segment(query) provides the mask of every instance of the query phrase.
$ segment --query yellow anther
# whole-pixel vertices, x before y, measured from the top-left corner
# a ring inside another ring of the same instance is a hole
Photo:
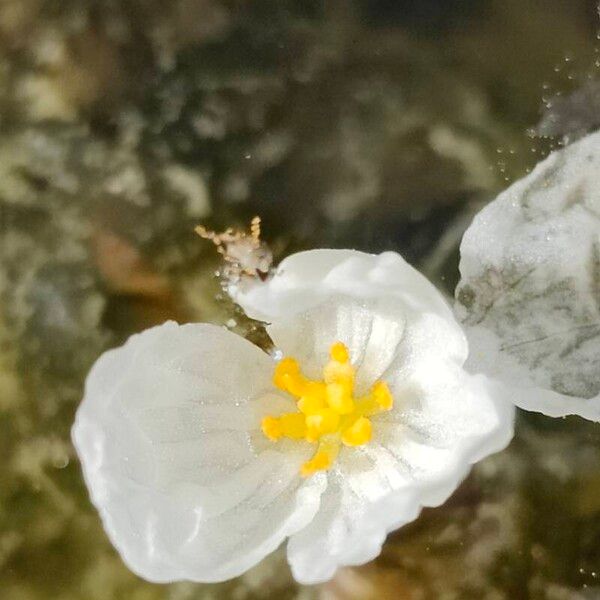
[[[310,395],[301,397],[297,404],[299,410],[306,415],[310,415],[322,410],[322,409],[326,408],[326,402],[324,398],[320,395]]]
[[[333,464],[339,452],[339,441],[335,438],[324,439],[320,444],[317,451],[310,460],[304,463],[301,468],[301,476],[306,477],[312,475],[316,472],[322,470],[328,470]]]
[[[262,431],[267,438],[275,442],[282,437],[320,443],[316,452],[301,468],[301,474],[306,477],[318,471],[330,469],[337,456],[341,442],[347,446],[360,446],[369,442],[372,435],[372,426],[368,417],[393,408],[393,399],[387,384],[382,381],[376,381],[368,395],[357,399],[354,395],[355,369],[350,362],[350,357],[347,347],[340,341],[330,347],[331,360],[323,367],[323,381],[310,380],[303,375],[297,361],[292,358],[285,358],[279,362],[275,370],[273,381],[275,386],[297,398],[298,413],[286,413],[278,417],[268,416],[262,419]]]
[[[393,409],[393,397],[386,383],[382,381],[378,381],[372,386],[371,391],[368,395],[361,398],[356,401],[356,412],[364,416],[371,416],[379,413],[383,411],[387,411]]]
[[[326,383],[343,382],[351,388],[353,384],[355,370],[350,363],[342,363],[335,361],[331,361],[326,364],[323,370],[323,378]]]
[[[352,397],[352,386],[345,385],[342,383],[331,383],[327,385],[327,402],[330,408],[342,415],[350,414],[354,409],[354,403]]]
[[[307,433],[307,425],[304,416],[299,413],[288,413],[276,418],[269,416],[262,419],[262,430],[266,437],[274,441],[282,437],[286,437],[299,440],[304,439]]]
[[[371,395],[380,408],[385,411],[390,410],[393,406],[393,398],[388,386],[385,382],[381,381],[377,381],[373,386],[371,391]]]
[[[267,416],[262,419],[261,426],[263,434],[269,439],[273,441],[277,441],[283,434],[283,429],[281,426],[279,419],[271,416]]]
[[[347,348],[342,342],[338,342],[333,344],[330,350],[330,355],[332,360],[337,361],[335,362],[345,363],[349,361],[349,353]]]
[[[300,368],[296,360],[292,358],[284,358],[277,364],[273,378],[273,382],[276,387],[293,395],[297,395],[301,390],[301,388],[305,382],[304,378],[300,372]]]
[[[360,417],[354,421],[353,424],[346,428],[342,434],[342,442],[348,446],[358,446],[366,444],[370,441],[372,434],[372,426],[370,421],[365,417]]]
[[[279,361],[276,367],[275,374],[275,378],[279,377],[292,376],[296,376],[300,374],[300,368],[297,361],[294,358],[287,357]]]
[[[312,459],[304,463],[301,468],[301,474],[303,477],[307,477],[311,475],[320,470],[326,470],[330,468],[333,462],[327,453],[319,451],[312,457]]]
[[[339,428],[340,416],[336,411],[329,409],[324,409],[302,418],[306,419],[305,420],[307,431],[307,441],[316,441],[322,436],[331,433],[333,433]]]

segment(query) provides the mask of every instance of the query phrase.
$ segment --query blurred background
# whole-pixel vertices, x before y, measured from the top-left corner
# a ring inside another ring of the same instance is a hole
[[[594,425],[576,418],[556,420],[520,414],[516,438],[508,450],[483,462],[444,507],[430,511],[389,539],[380,558],[363,568],[341,570],[330,584],[306,589],[293,583],[281,551],[236,581],[215,585],[149,585],[129,572],[111,547],[89,500],[68,435],[89,367],[102,351],[121,342],[131,333],[168,319],[225,323],[252,340],[261,334],[220,294],[215,249],[192,232],[200,222],[216,229],[246,224],[255,213],[263,216],[263,233],[278,258],[305,247],[350,247],[368,251],[397,250],[451,296],[457,279],[458,243],[474,212],[551,150],[600,126],[600,20],[593,0],[0,0],[0,599],[8,600],[401,599],[600,599],[600,433]]]

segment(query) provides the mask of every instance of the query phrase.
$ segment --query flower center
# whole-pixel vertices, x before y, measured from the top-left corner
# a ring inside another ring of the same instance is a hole
[[[366,396],[354,397],[355,369],[351,364],[347,347],[338,341],[330,347],[330,360],[323,369],[321,381],[310,380],[303,375],[296,359],[286,357],[277,364],[273,378],[274,386],[297,398],[296,403],[299,412],[287,413],[277,417],[267,416],[262,419],[262,431],[267,438],[275,442],[283,437],[295,440],[304,440],[318,445],[313,457],[301,466],[301,475],[307,477],[318,471],[329,469],[337,458],[341,444],[351,447],[364,445],[371,440],[372,428],[369,416],[392,409],[393,399],[387,384],[382,381],[375,382]]]

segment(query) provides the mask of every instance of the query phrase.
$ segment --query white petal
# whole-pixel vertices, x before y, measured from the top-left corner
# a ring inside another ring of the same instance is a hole
[[[360,394],[383,374],[395,357],[402,339],[405,325],[405,316],[398,301],[382,299],[358,300],[348,296],[334,296],[302,313],[279,319],[266,328],[276,346],[299,361],[306,375],[313,378],[321,378],[322,367],[328,362],[331,344],[342,341],[349,349],[352,363],[357,369],[357,389]]]
[[[598,293],[600,282],[600,133],[596,133],[548,157],[532,173],[509,188],[479,214],[462,239],[460,268],[462,279],[457,290],[457,310],[466,327],[472,352],[469,361],[469,368],[499,378],[513,387],[513,400],[521,407],[555,416],[575,414],[600,421],[600,307]]]
[[[305,526],[315,514],[324,482],[323,475],[304,481],[297,475],[301,464],[309,457],[310,449],[299,443],[283,450],[266,442],[257,429],[266,404],[272,408],[284,400],[272,397],[271,379],[273,364],[269,357],[250,343],[216,326],[167,324],[132,337],[124,347],[105,353],[94,366],[86,383],[85,397],[77,414],[73,436],[93,502],[100,511],[107,533],[131,569],[147,579],[160,582],[184,579],[199,581],[220,581],[242,573],[277,547],[287,536]]]
[[[404,260],[398,253],[390,252],[376,255],[350,250],[332,250],[320,249],[293,254],[282,261],[273,277],[265,283],[246,281],[245,286],[231,291],[233,297],[250,317],[268,322],[302,312],[333,295],[346,295],[361,299],[376,298],[384,294],[394,296],[403,304],[416,311],[437,313],[443,319],[454,320],[450,309],[440,294],[430,282]]]
[[[503,399],[503,390],[486,378],[454,372],[445,381],[438,380],[439,389],[425,389],[413,397],[407,410],[398,410],[384,418],[374,418],[373,440],[365,447],[342,450],[335,469],[329,475],[328,487],[322,498],[320,511],[307,527],[291,537],[288,546],[288,558],[296,579],[303,583],[318,583],[331,578],[337,567],[363,564],[377,556],[388,533],[414,520],[422,508],[441,505],[450,496],[469,472],[471,465],[489,454],[504,448],[511,439],[514,408]],[[448,396],[442,392],[443,383],[452,384]]]
[[[379,553],[389,530],[387,525],[393,525],[392,530],[415,519],[418,515],[420,508],[413,489],[405,488],[403,493],[396,496],[384,496],[380,502],[375,502],[340,482],[330,482],[322,498],[321,508],[317,516],[305,529],[291,537],[288,543],[288,559],[296,580],[305,584],[315,584],[330,580],[339,566],[354,566],[363,564],[375,558]]]
[[[377,556],[387,533],[416,518],[423,506],[438,506],[456,489],[474,462],[504,447],[512,436],[514,408],[502,400],[502,391],[483,377],[468,376],[462,368],[468,353],[466,338],[443,299],[433,286],[394,252],[376,256],[346,251],[315,251],[289,257],[271,280],[238,294],[238,301],[251,315],[269,321],[268,331],[283,353],[297,358],[311,378],[318,375],[332,343],[340,340],[348,346],[363,389],[381,378],[389,384],[394,398],[394,410],[373,417],[373,437],[366,446],[342,449],[334,466],[328,473],[328,486],[315,519],[305,529],[290,537],[288,555],[296,579],[307,584],[330,579],[338,566],[361,564]]]
[[[354,364],[361,364],[360,379],[376,378],[387,366],[395,354],[404,335],[406,323],[417,323],[422,335],[427,335],[429,344],[438,346],[448,359],[462,365],[468,353],[466,338],[440,293],[420,274],[395,253],[389,252],[376,256],[354,251],[315,250],[294,255],[284,260],[274,277],[266,283],[257,284],[244,294],[238,294],[237,300],[248,313],[272,323],[267,329],[278,347],[286,354],[303,359],[313,376],[325,362],[330,344],[340,340],[348,345]]]

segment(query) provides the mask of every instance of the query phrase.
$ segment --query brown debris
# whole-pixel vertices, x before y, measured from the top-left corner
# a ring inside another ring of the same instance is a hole
[[[234,283],[244,276],[257,277],[264,281],[268,275],[272,265],[272,253],[266,243],[260,240],[261,226],[261,217],[255,216],[250,223],[249,231],[237,230],[233,228],[228,228],[219,234],[200,225],[195,228],[196,233],[204,239],[212,241],[225,262],[223,273],[225,283]]]

